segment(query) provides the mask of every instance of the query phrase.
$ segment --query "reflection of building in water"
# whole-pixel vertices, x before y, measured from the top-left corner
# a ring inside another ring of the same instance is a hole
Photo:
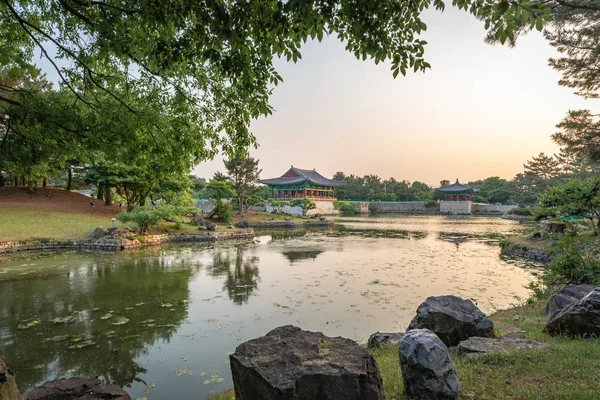
[[[317,256],[323,252],[322,250],[288,250],[281,253],[290,261],[290,265],[297,261],[310,259],[314,260]]]
[[[436,189],[444,194],[444,199],[440,204],[440,212],[443,214],[471,214],[472,209],[471,194],[475,189],[461,184],[460,184],[458,178],[455,184],[438,188]]]

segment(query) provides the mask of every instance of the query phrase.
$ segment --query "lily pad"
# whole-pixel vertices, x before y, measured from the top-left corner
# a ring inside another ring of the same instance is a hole
[[[117,326],[123,325],[128,323],[129,321],[129,319],[125,317],[118,317],[115,322],[112,323],[112,325]]]
[[[28,329],[32,327],[37,326],[40,322],[37,320],[31,320],[33,321],[25,322],[25,321],[17,326],[17,329],[22,330]]]
[[[75,317],[74,315],[70,315],[70,316],[61,317],[57,317],[51,320],[52,323],[57,324],[64,323],[64,324],[73,322],[75,321]]]

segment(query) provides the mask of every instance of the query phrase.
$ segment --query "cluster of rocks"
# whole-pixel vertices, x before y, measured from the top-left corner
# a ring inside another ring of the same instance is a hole
[[[198,226],[198,230],[216,231],[216,225],[209,221],[206,221],[201,215],[195,214],[192,219],[192,223],[196,226]]]
[[[531,247],[526,247],[509,243],[502,245],[501,250],[501,254],[513,257],[523,258],[544,263],[549,263],[552,259],[552,255],[548,253],[544,250]]]
[[[9,368],[7,368],[3,357],[0,357],[0,400],[102,400],[131,400],[131,397],[122,389],[118,385],[107,384],[95,377],[77,377],[66,379],[61,379],[48,382],[26,393],[19,391],[14,375]]]
[[[381,376],[371,355],[360,345],[349,339],[325,337],[322,333],[308,332],[292,326],[284,326],[269,332],[266,336],[241,344],[230,357],[236,397],[241,400],[286,399],[302,400],[315,399],[384,399]],[[460,353],[468,355],[523,350],[543,349],[545,345],[535,341],[518,338],[495,338],[492,321],[483,314],[472,301],[453,296],[428,297],[420,306],[406,333],[374,333],[369,339],[368,346],[398,345],[399,364],[406,393],[409,399],[457,399],[461,389],[447,346],[458,346]]]

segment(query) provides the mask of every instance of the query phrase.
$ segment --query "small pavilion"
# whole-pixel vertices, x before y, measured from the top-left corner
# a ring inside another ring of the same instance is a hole
[[[307,198],[311,200],[326,201],[332,201],[336,200],[334,193],[335,187],[343,185],[347,182],[325,178],[314,169],[311,170],[296,168],[292,165],[290,169],[281,176],[277,178],[260,180],[259,182],[268,186],[271,191],[271,195],[273,199],[284,200],[288,200],[296,198]]]
[[[471,201],[471,197],[470,195],[474,190],[474,188],[460,184],[458,178],[455,183],[451,185],[442,187],[436,189],[444,194],[444,201]]]

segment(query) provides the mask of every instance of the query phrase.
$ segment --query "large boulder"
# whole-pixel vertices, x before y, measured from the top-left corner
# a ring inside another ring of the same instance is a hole
[[[321,333],[305,331],[293,326],[289,325],[276,328],[264,336],[241,344],[230,357],[236,400],[265,400],[269,399],[286,400],[379,400],[383,399],[382,379],[375,360],[366,349],[349,339],[338,337],[327,337]]]
[[[0,356],[0,400],[26,400],[26,396],[24,393],[20,392],[17,386],[14,375],[10,369],[6,367],[4,358]]]
[[[461,341],[475,336],[480,337],[494,337],[493,322],[482,313],[475,305],[472,301],[463,299],[456,296],[449,295],[445,296],[436,296],[427,298],[417,309],[417,314],[411,322],[408,329],[429,329],[439,336],[442,341],[448,346],[456,346]]]
[[[99,239],[107,235],[108,233],[108,231],[101,226],[99,226],[92,231],[91,236],[96,239]]]
[[[596,288],[595,286],[587,284],[578,284],[580,285],[570,284],[552,296],[547,304],[545,312],[548,314],[553,315],[557,311],[562,309],[580,300]]]
[[[600,334],[600,288],[596,288],[580,300],[557,311],[550,318],[543,332],[551,334],[565,334],[573,336],[584,335]]]
[[[373,348],[390,345],[397,345],[400,341],[404,333],[388,333],[376,332],[369,337],[368,342],[368,347]]]
[[[63,379],[47,382],[27,393],[27,400],[104,400],[108,399],[119,400],[131,400],[131,397],[122,389],[116,385],[104,383],[97,378],[91,377],[82,377],[78,378]]]
[[[427,329],[414,329],[406,332],[399,343],[399,357],[402,376],[405,391],[409,399],[457,399],[461,388],[446,346],[435,333]]]
[[[458,346],[458,354],[470,356],[484,354],[505,353],[509,353],[520,350],[541,350],[547,348],[546,344],[533,340],[521,338],[515,338],[505,337],[497,339],[491,338],[472,337],[464,341],[461,341]]]

